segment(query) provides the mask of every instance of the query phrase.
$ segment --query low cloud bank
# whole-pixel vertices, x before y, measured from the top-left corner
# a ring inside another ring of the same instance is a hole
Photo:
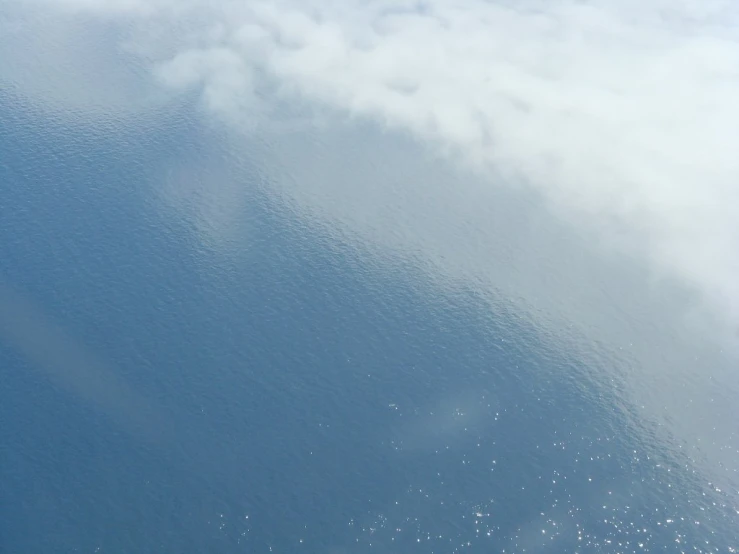
[[[373,119],[388,127],[407,132],[449,156],[489,174],[491,186],[526,186],[547,197],[552,209],[575,224],[588,225],[607,245],[634,250],[649,259],[658,275],[688,283],[729,320],[739,321],[739,157],[735,153],[739,138],[739,9],[721,0],[651,1],[535,1],[431,0],[424,2],[301,0],[223,2],[153,0],[35,0],[42,9],[52,4],[72,18],[97,18],[120,25],[119,48],[143,60],[157,82],[175,90],[199,90],[207,110],[239,125],[257,124],[294,100],[313,102],[347,114]]]

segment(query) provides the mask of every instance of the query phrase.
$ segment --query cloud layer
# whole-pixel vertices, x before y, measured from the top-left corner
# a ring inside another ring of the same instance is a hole
[[[121,24],[120,48],[144,61],[158,82],[177,91],[199,90],[207,109],[243,127],[280,114],[293,102],[316,103],[342,113],[373,120],[409,134],[489,176],[492,183],[526,187],[544,196],[563,218],[588,225],[604,242],[646,255],[660,275],[687,282],[731,318],[739,322],[739,157],[734,153],[739,142],[739,10],[723,0],[648,1],[430,0],[424,2],[336,0],[221,1],[215,4],[201,0],[64,0],[53,3],[75,18],[101,18]]]

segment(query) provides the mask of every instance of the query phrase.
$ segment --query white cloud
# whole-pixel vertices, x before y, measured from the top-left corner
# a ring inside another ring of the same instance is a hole
[[[676,273],[739,316],[739,290],[735,283],[739,268],[739,156],[734,155],[739,139],[739,44],[734,33],[737,13],[727,2],[671,2],[489,2],[474,0],[411,2],[332,2],[328,0],[205,4],[140,3],[133,0],[90,3],[76,0],[69,5],[157,18],[189,29],[188,45],[157,66],[157,74],[170,86],[201,85],[207,105],[228,115],[254,107],[257,73],[276,82],[284,94],[295,94],[411,132],[471,162],[538,189],[569,217],[584,215],[630,234],[662,268]]]
[[[673,270],[736,314],[739,307],[735,276],[739,269],[739,186],[739,159],[733,151],[739,137],[739,111],[734,100],[739,92],[739,46],[707,21],[682,18],[673,23],[659,19],[651,8],[612,9],[610,4],[594,6],[564,2],[552,3],[537,13],[480,1],[427,3],[424,15],[414,11],[385,14],[381,7],[353,6],[346,12],[325,7],[310,18],[303,9],[263,8],[255,16],[274,38],[264,65],[300,93],[355,113],[379,118],[391,126],[409,130],[478,164],[507,175],[512,182],[524,181],[549,197],[569,217],[583,214],[632,233],[661,267]]]
[[[429,0],[424,2],[335,0],[221,1],[60,0],[52,3],[73,13],[126,21],[122,46],[146,60],[159,81],[177,90],[200,87],[206,107],[241,126],[274,108],[275,99],[288,102],[300,98],[402,130],[511,185],[531,187],[546,197],[555,211],[573,223],[583,222],[614,246],[642,252],[660,274],[686,281],[733,319],[739,320],[739,209],[739,156],[734,155],[739,139],[739,46],[739,10],[722,0],[647,1],[539,1]]]
[[[157,69],[157,76],[165,85],[179,89],[186,89],[196,85],[201,86],[203,97],[208,108],[221,113],[231,114],[248,111],[253,112],[257,101],[254,91],[252,69],[237,53],[227,48],[218,47],[205,50],[199,49],[188,50],[177,54],[174,59]]]

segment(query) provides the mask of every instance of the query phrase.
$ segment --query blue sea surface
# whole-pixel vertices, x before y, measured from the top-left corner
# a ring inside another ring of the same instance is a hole
[[[662,438],[659,430],[625,410],[616,390],[592,379],[592,374],[612,375],[609,358],[584,360],[560,348],[503,301],[493,306],[471,287],[441,287],[413,260],[381,255],[299,213],[272,190],[247,151],[237,171],[243,197],[228,257],[206,248],[189,220],[164,209],[151,184],[168,160],[198,160],[207,149],[208,131],[174,108],[159,120],[164,124],[125,129],[115,123],[96,128],[55,119],[8,92],[0,96],[0,552],[14,554],[91,552],[247,553],[666,552],[733,552],[738,547],[739,515],[726,491],[702,478],[689,455]]]

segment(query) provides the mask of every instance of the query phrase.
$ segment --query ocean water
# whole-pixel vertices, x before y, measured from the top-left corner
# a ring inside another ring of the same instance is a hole
[[[739,547],[737,492],[707,478],[690,448],[624,403],[616,363],[606,352],[585,358],[562,346],[503,300],[493,304],[473,287],[440,285],[414,257],[387,256],[300,213],[273,189],[251,153],[244,152],[238,164],[223,162],[239,189],[239,202],[220,203],[213,209],[228,210],[227,255],[202,240],[202,230],[180,211],[162,208],[161,192],[154,187],[183,158],[195,167],[208,151],[208,131],[185,109],[171,109],[151,125],[127,128],[115,120],[96,128],[36,110],[18,95],[2,93],[0,105],[0,551],[15,554],[86,552],[248,553],[667,552],[732,552]],[[209,200],[194,194],[180,208],[198,210]]]

